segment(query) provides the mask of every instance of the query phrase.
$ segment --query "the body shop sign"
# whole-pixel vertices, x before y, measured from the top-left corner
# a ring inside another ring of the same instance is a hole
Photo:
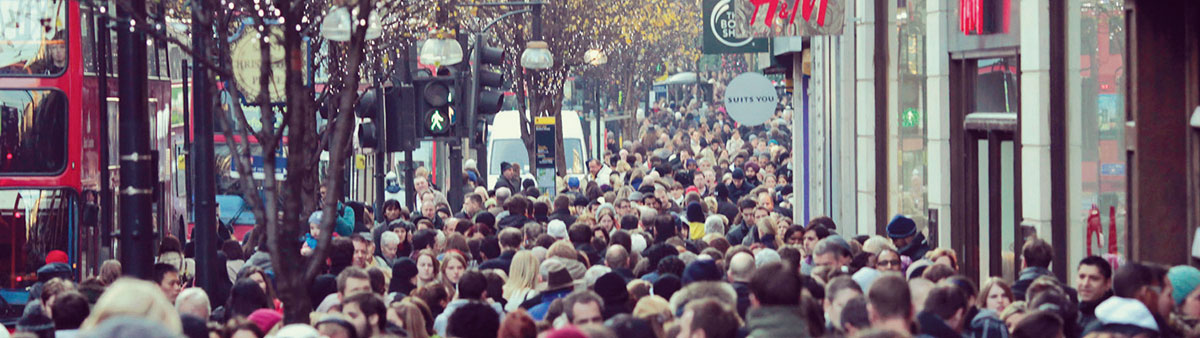
[[[748,72],[739,75],[730,82],[726,90],[724,104],[729,116],[740,124],[746,126],[754,126],[762,124],[771,118],[774,114],[779,100],[775,89],[771,81],[760,73]]]
[[[736,0],[703,0],[703,46],[702,50],[704,54],[753,53],[768,51],[767,39],[763,38],[755,38],[748,29],[746,25],[739,23],[749,19],[737,11],[735,6]]]

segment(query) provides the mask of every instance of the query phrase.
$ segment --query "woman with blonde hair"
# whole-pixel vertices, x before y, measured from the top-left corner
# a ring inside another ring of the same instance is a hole
[[[924,257],[934,263],[943,263],[952,267],[956,271],[960,270],[957,262],[957,257],[956,253],[953,249],[945,248],[938,248],[928,252]]]
[[[507,280],[503,287],[503,298],[508,301],[505,306],[505,311],[512,312],[520,308],[521,304],[531,299],[536,299],[539,293],[535,290],[539,277],[539,271],[540,263],[536,257],[528,250],[523,250],[517,252],[513,257],[509,270],[509,275]]]
[[[403,328],[410,338],[430,338],[427,322],[432,322],[428,320],[425,313],[429,311],[427,307],[423,310],[424,302],[417,298],[413,297],[407,297],[401,300],[391,303],[388,310],[388,320],[397,326]]]
[[[756,226],[759,237],[759,242],[771,249],[776,249],[782,246],[782,242],[780,236],[777,235],[777,229],[775,225],[776,221],[770,217],[765,217],[758,219]]]
[[[660,296],[651,295],[641,298],[634,307],[633,314],[634,317],[647,320],[651,325],[656,337],[666,337],[666,328],[674,319],[670,304],[667,300]]]
[[[101,296],[91,310],[90,314],[80,326],[80,331],[85,332],[94,328],[111,318],[127,316],[142,318],[159,323],[172,333],[181,334],[182,330],[180,317],[175,308],[162,292],[158,286],[150,282],[131,278],[120,278],[113,282]]]
[[[110,259],[103,262],[100,268],[99,275],[99,279],[105,286],[110,285],[122,275],[122,265],[117,259]]]

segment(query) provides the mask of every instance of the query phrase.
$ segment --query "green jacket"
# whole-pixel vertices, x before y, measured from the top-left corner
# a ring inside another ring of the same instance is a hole
[[[747,313],[747,317],[745,329],[748,333],[748,338],[783,337],[810,337],[809,332],[805,324],[801,309],[797,306],[762,306],[750,308]]]

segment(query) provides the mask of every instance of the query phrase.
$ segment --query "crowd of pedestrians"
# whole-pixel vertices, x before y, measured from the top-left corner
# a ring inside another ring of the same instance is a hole
[[[99,275],[75,282],[63,256],[51,254],[17,329],[17,336],[42,337],[415,337],[618,337],[622,338],[861,337],[1200,337],[1200,270],[1092,256],[1077,263],[1078,275],[1061,281],[1048,268],[1056,258],[1049,242],[1030,236],[1019,251],[1020,272],[1013,283],[994,277],[978,283],[959,273],[963,265],[955,250],[933,247],[912,219],[896,215],[881,235],[843,237],[834,220],[824,216],[798,223],[788,201],[792,193],[789,112],[782,111],[762,127],[739,127],[720,111],[694,105],[653,108],[635,140],[606,146],[606,157],[589,162],[587,177],[566,179],[564,190],[545,195],[520,179],[521,167],[504,162],[501,180],[489,188],[471,174],[461,210],[450,210],[445,192],[418,173],[415,211],[389,200],[378,214],[356,202],[340,203],[326,271],[306,285],[315,311],[301,323],[285,325],[265,242],[251,247],[230,239],[221,249],[228,276],[218,295],[187,287],[189,247],[170,237],[162,243],[153,281],[120,278],[119,262],[105,262]],[[306,215],[311,231],[301,240],[306,258],[319,244],[321,212]]]

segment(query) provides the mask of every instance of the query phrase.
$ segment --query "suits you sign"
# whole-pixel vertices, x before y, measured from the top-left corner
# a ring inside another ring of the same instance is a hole
[[[726,90],[724,103],[729,116],[740,124],[747,126],[756,126],[764,123],[773,116],[779,100],[772,82],[761,73],[748,72],[739,75],[730,82]]]

